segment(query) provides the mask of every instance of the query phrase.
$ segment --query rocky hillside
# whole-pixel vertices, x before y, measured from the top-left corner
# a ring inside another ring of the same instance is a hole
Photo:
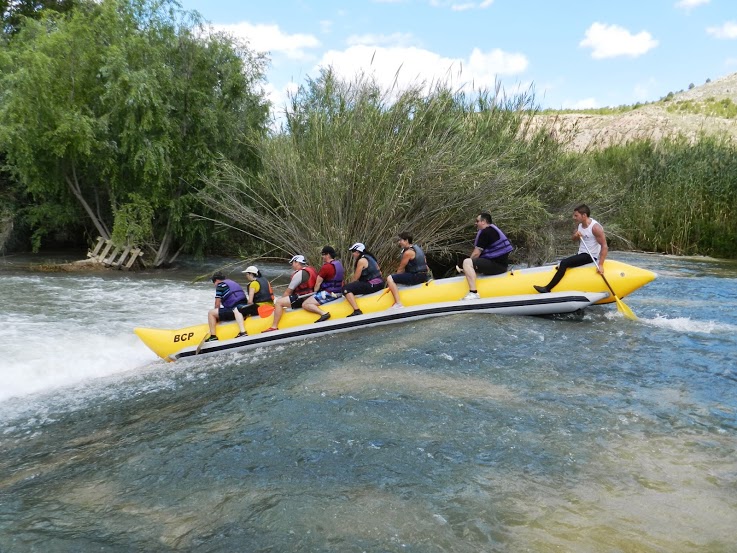
[[[551,129],[555,137],[569,145],[572,150],[582,151],[641,138],[659,139],[677,134],[682,134],[692,139],[702,133],[712,134],[725,133],[737,143],[737,72],[682,92],[672,93],[659,101],[604,115],[583,111],[576,113],[548,113],[536,116],[534,126],[543,125]]]

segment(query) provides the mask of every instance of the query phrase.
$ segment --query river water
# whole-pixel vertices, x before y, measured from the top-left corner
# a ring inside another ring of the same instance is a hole
[[[543,318],[461,315],[353,332],[279,347],[168,363],[157,359],[131,332],[134,325],[175,328],[201,322],[213,300],[212,284],[192,282],[201,267],[156,274],[61,274],[28,272],[7,257],[0,270],[0,452],[0,552],[162,551],[329,552],[735,552],[737,544],[737,262],[613,252],[611,257],[656,271],[660,278],[624,300],[641,320],[624,320],[614,305],[589,308],[583,318]]]

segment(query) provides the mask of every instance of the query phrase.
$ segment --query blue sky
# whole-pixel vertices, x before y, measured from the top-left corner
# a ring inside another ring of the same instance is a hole
[[[185,9],[198,11],[213,25],[247,40],[252,49],[267,52],[271,61],[267,76],[267,90],[278,111],[282,111],[288,92],[318,74],[318,67],[329,65],[348,80],[359,71],[371,73],[388,88],[399,70],[399,83],[424,82],[450,78],[454,87],[493,87],[497,78],[508,94],[533,87],[536,101],[542,108],[591,108],[657,100],[666,94],[737,72],[737,0],[312,0],[237,1],[233,0],[180,0]]]

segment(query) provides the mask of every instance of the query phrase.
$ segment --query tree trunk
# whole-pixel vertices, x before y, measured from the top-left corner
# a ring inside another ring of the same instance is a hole
[[[83,196],[79,183],[76,177],[76,171],[72,167],[72,178],[65,174],[66,181],[71,191],[80,203],[98,231],[99,235],[105,239],[110,239],[110,233],[103,222],[94,212]]]

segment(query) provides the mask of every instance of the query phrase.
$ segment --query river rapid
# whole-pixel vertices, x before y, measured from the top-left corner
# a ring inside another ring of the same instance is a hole
[[[213,265],[159,273],[66,274],[30,272],[10,256],[0,262],[0,552],[162,551],[332,552],[735,552],[737,544],[737,262],[613,252],[610,257],[656,271],[659,278],[623,301],[640,317],[636,323],[621,317],[615,305],[589,307],[583,317],[539,318],[465,314],[339,334],[278,347],[167,363],[157,358],[132,333],[133,326],[175,328],[203,322],[215,291],[210,281],[193,283],[194,275],[211,272]],[[283,269],[272,266],[266,273],[271,279]]]

